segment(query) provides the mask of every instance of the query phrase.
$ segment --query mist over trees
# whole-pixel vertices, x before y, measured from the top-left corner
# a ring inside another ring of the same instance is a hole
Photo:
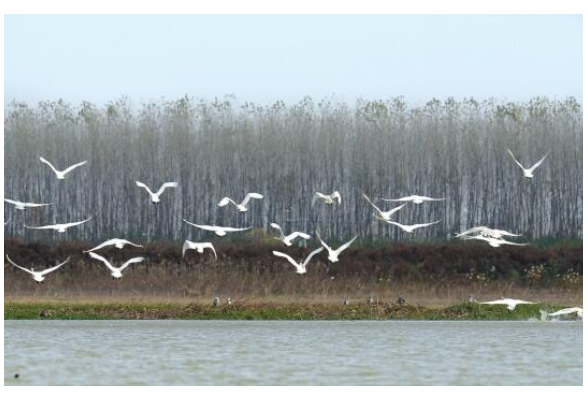
[[[573,99],[554,101],[540,98],[516,104],[490,100],[433,100],[421,106],[409,106],[401,98],[373,101],[359,100],[353,105],[330,100],[315,101],[307,97],[293,106],[278,102],[266,107],[247,102],[239,106],[231,97],[212,102],[188,98],[135,105],[125,98],[102,107],[86,102],[74,107],[62,101],[43,102],[34,108],[14,101],[5,108],[4,135],[4,197],[21,201],[53,203],[51,207],[17,211],[5,204],[5,218],[14,220],[5,227],[5,236],[24,236],[28,239],[89,240],[117,237],[170,240],[194,239],[206,234],[182,222],[182,217],[194,223],[268,228],[271,221],[280,224],[286,231],[299,230],[313,234],[316,228],[326,237],[345,239],[358,234],[364,239],[404,240],[408,237],[397,228],[375,220],[372,209],[361,196],[364,192],[381,208],[389,209],[400,203],[383,203],[381,199],[417,194],[447,198],[445,202],[405,206],[393,219],[408,225],[443,220],[438,224],[415,232],[414,236],[444,238],[470,226],[483,225],[522,233],[527,237],[582,237],[582,107]],[[31,226],[76,221],[92,216],[93,220],[62,235],[23,229],[24,222]],[[217,204],[224,195],[239,201],[250,191],[262,193],[266,199],[249,202],[249,211],[243,215],[232,207],[218,208]],[[179,188],[166,190],[157,206],[152,205],[146,192],[134,184],[136,179],[156,190],[165,181],[179,181]],[[549,150],[548,158],[529,181],[506,152],[508,146],[525,166],[531,166]],[[310,205],[315,190],[327,194],[340,190],[342,206]],[[42,155],[60,170],[84,159],[90,162],[58,181],[49,167],[38,160]]]

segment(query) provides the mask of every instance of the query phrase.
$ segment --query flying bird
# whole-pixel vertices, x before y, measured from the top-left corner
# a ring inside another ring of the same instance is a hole
[[[393,202],[411,202],[415,204],[421,204],[426,201],[443,201],[446,199],[444,198],[433,198],[425,196],[415,195],[411,195],[409,196],[403,197],[396,199],[383,199],[384,201]]]
[[[4,202],[14,205],[15,209],[20,210],[24,210],[27,208],[29,208],[47,206],[51,205],[51,203],[30,203],[17,201],[4,198]]]
[[[480,240],[485,241],[492,247],[497,248],[503,245],[526,246],[529,244],[527,243],[520,243],[512,242],[499,238],[485,236],[480,234],[481,235],[473,236],[464,236],[463,238],[467,240],[468,239]]]
[[[10,259],[7,254],[6,259],[14,266],[30,274],[36,282],[40,283],[44,280],[46,275],[56,270],[65,264],[70,260],[70,257],[64,262],[57,265],[38,272],[33,269],[34,268],[28,269],[18,265]]]
[[[290,246],[294,243],[291,242],[298,237],[300,237],[307,240],[312,238],[311,237],[311,236],[305,233],[301,232],[294,232],[286,236],[285,236],[283,231],[281,227],[276,223],[272,223],[269,225],[275,229],[279,230],[280,234],[280,237],[275,237],[273,238],[282,241],[286,246]]]
[[[125,245],[129,245],[142,248],[144,246],[137,244],[136,244],[125,239],[121,239],[115,238],[106,241],[95,247],[89,250],[82,252],[85,253],[92,252],[108,246],[113,246],[119,249],[123,249]]]
[[[235,232],[246,231],[252,229],[252,227],[241,228],[227,227],[223,227],[211,225],[201,225],[195,224],[184,219],[183,220],[184,222],[191,225],[203,230],[210,231],[214,232],[217,236],[225,236],[229,232]]]
[[[500,239],[504,236],[509,236],[518,237],[523,235],[511,233],[505,230],[493,229],[483,226],[478,226],[466,230],[460,233],[456,234],[455,238],[456,237],[461,237],[466,236],[477,233],[484,236],[491,237],[496,239]]]
[[[93,258],[102,262],[106,265],[111,272],[112,279],[117,279],[122,277],[122,271],[127,267],[132,264],[142,262],[144,259],[144,257],[136,257],[131,259],[127,261],[121,266],[117,268],[113,266],[110,262],[103,257],[95,253],[91,252],[88,254]]]
[[[331,262],[338,262],[340,253],[342,252],[350,246],[353,242],[353,241],[357,239],[358,235],[357,235],[352,239],[348,242],[339,247],[338,249],[334,250],[323,241],[320,236],[318,232],[319,231],[316,231],[316,235],[322,245],[328,252],[329,253],[328,258]]]
[[[549,150],[539,161],[529,168],[525,168],[515,157],[511,150],[507,148],[507,150],[510,155],[519,167],[522,169],[524,177],[531,179],[534,177],[533,173],[543,162],[549,153]]]
[[[512,311],[515,310],[516,306],[522,304],[535,304],[535,303],[527,301],[507,298],[503,298],[499,300],[490,301],[486,302],[480,302],[477,304],[488,305],[506,305],[508,310]]]
[[[24,227],[28,229],[41,230],[47,230],[51,229],[55,230],[59,233],[65,233],[67,229],[68,229],[75,226],[83,224],[87,222],[92,219],[92,217],[88,218],[88,219],[80,221],[68,223],[48,225],[35,227],[24,224]]]
[[[174,188],[178,186],[178,182],[166,182],[162,184],[158,191],[154,194],[147,185],[141,182],[137,181],[136,180],[136,185],[139,187],[143,188],[148,192],[151,197],[152,204],[156,204],[160,202],[160,196],[166,189],[167,188]]]
[[[383,221],[387,223],[394,225],[398,227],[407,233],[412,234],[416,229],[429,226],[441,222],[442,220],[437,221],[429,223],[418,224],[410,225],[404,225],[394,221]]]
[[[312,200],[311,206],[314,206],[315,202],[319,199],[323,201],[326,204],[331,205],[336,203],[340,205],[341,203],[341,196],[339,192],[335,191],[330,195],[326,195],[319,192],[315,192],[315,193]]]
[[[65,175],[67,174],[78,167],[84,165],[88,162],[87,161],[83,161],[79,163],[73,165],[69,167],[62,171],[57,170],[51,163],[42,157],[40,157],[40,161],[48,165],[53,171],[56,175],[57,179],[61,180],[65,179]]]
[[[583,308],[577,307],[573,307],[569,308],[565,308],[555,312],[547,314],[550,317],[557,317],[565,315],[577,314],[578,318],[583,319]]]
[[[299,263],[295,261],[292,257],[282,252],[274,251],[272,253],[277,256],[287,259],[292,265],[296,267],[296,272],[299,274],[303,274],[307,272],[306,267],[312,258],[317,254],[324,250],[320,247],[309,254],[304,261]]]
[[[391,216],[401,209],[406,206],[407,203],[404,204],[400,206],[394,208],[388,211],[383,211],[374,204],[367,195],[363,194],[364,199],[377,210],[377,214],[374,214],[376,218],[386,221],[390,221],[391,220]]]
[[[207,248],[211,249],[214,254],[216,260],[217,258],[217,254],[213,245],[211,242],[194,242],[187,240],[186,240],[183,246],[182,256],[184,257],[187,250],[191,249],[192,250],[197,250],[198,253],[204,253],[204,249]]]
[[[247,208],[245,207],[250,200],[251,199],[263,199],[263,195],[262,195],[258,193],[248,193],[240,204],[237,204],[235,201],[228,197],[224,197],[218,204],[219,207],[224,207],[228,205],[230,203],[234,205],[240,212],[246,212]]]

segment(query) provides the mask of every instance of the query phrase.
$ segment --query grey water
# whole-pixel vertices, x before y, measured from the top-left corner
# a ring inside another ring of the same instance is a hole
[[[582,322],[479,322],[319,321],[4,321],[4,385],[583,385]]]

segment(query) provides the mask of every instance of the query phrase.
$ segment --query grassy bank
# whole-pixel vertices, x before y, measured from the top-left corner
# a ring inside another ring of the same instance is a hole
[[[140,320],[167,319],[196,320],[526,320],[540,317],[540,310],[555,310],[563,307],[545,304],[523,305],[510,312],[503,306],[488,306],[471,303],[464,303],[446,307],[430,307],[410,305],[401,306],[389,304],[355,304],[346,305],[295,304],[287,305],[264,303],[249,305],[223,305],[216,307],[194,303],[162,303],[158,304],[148,303],[143,304],[137,303],[77,303],[71,304],[56,302],[5,302],[4,319],[9,320],[105,320],[130,319]]]

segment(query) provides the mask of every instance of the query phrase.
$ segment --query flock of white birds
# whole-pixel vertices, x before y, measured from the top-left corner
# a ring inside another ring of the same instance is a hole
[[[419,195],[412,195],[394,199],[382,199],[386,202],[404,202],[400,206],[384,211],[371,201],[367,195],[363,194],[363,198],[376,210],[374,217],[378,220],[401,229],[405,233],[411,234],[416,230],[436,224],[442,220],[408,225],[393,221],[392,217],[410,203],[418,205],[427,202],[436,202],[445,201],[445,198],[435,198]],[[486,241],[490,246],[497,248],[503,245],[524,246],[528,243],[518,243],[505,240],[504,237],[517,237],[522,235],[499,229],[493,229],[483,226],[476,226],[455,235],[461,239]],[[294,266],[298,274],[306,273],[308,265],[314,256],[326,249],[328,253],[328,260],[333,263],[338,262],[342,252],[356,240],[358,235],[336,249],[331,248],[320,236],[317,230],[316,236],[322,246],[309,253],[304,260],[297,261],[288,254],[278,251],[273,251],[274,255],[284,259]],[[89,250],[83,251],[92,258],[101,262],[108,268],[113,279],[121,278],[123,270],[133,264],[142,262],[144,257],[134,257],[119,267],[115,267],[104,257],[95,252],[110,245],[121,250],[125,245],[144,247],[124,239],[115,238],[108,240]],[[312,238],[309,234],[302,232],[293,232],[287,235],[277,223],[271,223],[271,227],[280,234],[275,238],[288,247],[293,245],[297,239],[308,240]],[[197,224],[183,219],[184,222],[199,229],[212,232],[221,237],[230,233],[250,230],[252,227],[239,228],[235,227]],[[248,193],[240,203],[228,197],[222,198],[217,207],[225,207],[231,204],[241,213],[247,212],[247,205],[252,199],[261,200],[264,196],[258,193]],[[46,275],[58,269],[67,263],[69,259],[59,264],[37,272],[32,268],[28,269],[16,264],[7,254],[6,259],[16,267],[30,274],[36,282],[41,283]],[[177,188],[178,182],[164,182],[155,193],[144,183],[136,181],[137,187],[142,188],[148,193],[153,204],[161,203],[161,196],[167,188]],[[91,217],[81,221],[40,226],[23,226],[27,229],[42,230],[54,230],[59,233],[64,233],[67,229],[81,225],[91,220]],[[340,192],[336,191],[329,195],[315,191],[312,201],[312,207],[318,201],[330,206],[341,205],[342,199]],[[217,254],[212,242],[193,242],[186,239],[182,251],[183,258],[188,250],[194,250],[203,254],[205,249],[210,249],[216,260]],[[75,164],[63,170],[57,170],[46,158],[40,157],[40,161],[48,165],[59,180],[65,179],[66,175],[88,163],[85,161]],[[549,152],[544,155],[540,160],[529,168],[525,168],[515,157],[511,150],[507,149],[508,153],[522,170],[525,178],[532,179],[535,170],[543,163]],[[506,305],[509,310],[514,310],[518,304],[535,304],[522,300],[503,298],[498,300],[478,303],[490,305]],[[4,198],[5,202],[14,206],[15,210],[25,210],[29,208],[50,206],[50,203],[29,203]],[[575,314],[580,318],[584,317],[582,308],[574,307],[546,315],[546,317],[557,317],[568,314]],[[8,220],[5,225],[12,221]]]

